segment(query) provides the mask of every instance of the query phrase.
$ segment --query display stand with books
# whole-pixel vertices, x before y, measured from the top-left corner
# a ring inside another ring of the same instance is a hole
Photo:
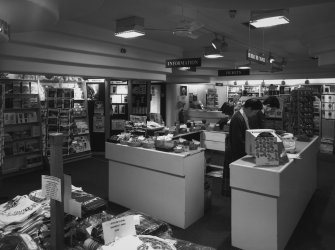
[[[111,123],[110,128],[111,126],[111,135],[115,135],[125,130],[125,124],[127,119],[128,121],[128,82],[126,81],[110,81],[110,105]]]
[[[91,157],[91,150],[89,136],[89,129],[87,111],[86,87],[83,88],[84,82],[60,83],[55,84],[45,83],[41,83],[45,90],[45,99],[44,103],[45,109],[44,113],[45,119],[45,135],[46,155],[50,157],[50,149],[47,135],[54,132],[63,133],[64,137],[63,146],[63,156],[64,162],[68,162],[85,158]]]
[[[32,170],[39,169],[43,166],[42,147],[41,119],[40,110],[40,104],[38,92],[38,82],[36,81],[15,79],[2,79],[1,82],[2,90],[4,90],[4,94],[2,94],[2,99],[4,96],[2,119],[1,125],[3,145],[3,150],[1,154],[3,158],[3,163],[1,167],[1,171],[2,175],[11,174],[24,173]]]

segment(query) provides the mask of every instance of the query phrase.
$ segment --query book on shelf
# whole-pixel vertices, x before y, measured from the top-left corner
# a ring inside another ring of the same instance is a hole
[[[4,123],[5,125],[16,124],[17,122],[16,113],[9,113],[5,112],[4,115]]]
[[[71,100],[70,99],[67,99],[63,100],[62,108],[66,109],[70,109],[71,107]]]
[[[61,108],[59,109],[63,108],[63,99],[58,98],[56,101],[56,108]]]
[[[5,86],[5,94],[13,94],[13,83],[6,83]]]
[[[30,93],[33,94],[38,94],[39,93],[38,88],[38,83],[36,82],[30,82]]]
[[[31,107],[35,108],[38,107],[38,98],[36,97],[31,97],[29,98],[30,106]]]
[[[56,90],[56,97],[59,98],[64,98],[64,89],[58,88]]]
[[[5,100],[5,109],[9,109],[13,108],[13,98],[11,97],[6,97]]]
[[[56,108],[56,105],[55,100],[51,99],[53,100],[48,100],[47,103],[47,107],[49,108],[53,108],[51,109]]]
[[[37,140],[33,140],[29,141],[25,141],[25,152],[31,152],[38,151],[40,148],[40,142]]]
[[[32,107],[32,103],[30,102],[30,98],[22,98],[22,108],[31,108]]]
[[[29,114],[31,113],[23,113],[23,117],[24,121],[23,123],[28,123],[29,121]],[[37,113],[35,112],[34,112],[35,114]]]
[[[17,124],[25,123],[24,122],[24,114],[22,113],[16,113],[17,117]]]
[[[23,141],[19,141],[15,143],[13,143],[13,152],[14,150],[14,144],[16,147],[16,154],[19,154],[27,152],[25,150],[25,142]]]
[[[66,109],[62,109],[60,110],[59,111],[59,117],[69,117],[70,115],[70,110]]]
[[[48,88],[47,91],[47,96],[48,98],[52,98],[52,99],[56,98],[56,89],[50,88]]]
[[[28,122],[37,122],[38,121],[37,114],[36,112],[29,112],[27,113],[28,117]]]
[[[42,157],[41,155],[30,155],[26,157],[26,164],[27,162],[26,168],[30,168],[40,166],[42,163],[43,162]]]
[[[59,114],[59,110],[57,109],[48,109],[48,118],[57,118]]]
[[[13,102],[12,104],[12,108],[13,108],[19,109],[23,107],[22,105],[22,101],[21,98],[17,97],[13,97],[15,98],[12,98]]]
[[[59,120],[59,126],[69,126],[70,125],[70,121],[69,117],[60,117]]]
[[[28,82],[22,82],[21,89],[21,93],[24,94],[30,94],[30,83]]]
[[[13,94],[19,94],[23,93],[21,91],[21,82],[17,81],[13,82]]]

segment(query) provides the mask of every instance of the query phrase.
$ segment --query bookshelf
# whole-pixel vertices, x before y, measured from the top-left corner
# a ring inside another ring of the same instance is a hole
[[[1,79],[1,123],[0,127],[1,133],[1,173],[3,176],[8,175],[13,175],[18,174],[27,170],[39,169],[43,167],[42,140],[40,102],[38,92],[38,82],[36,81],[16,79]]]
[[[54,84],[42,81],[41,84],[44,90],[43,112],[44,130],[43,129],[44,139],[45,154],[48,158],[50,155],[50,147],[48,138],[48,134],[56,132],[63,133],[64,137],[63,144],[63,157],[64,163],[91,157],[91,153],[90,138],[87,107],[86,86],[84,82],[66,82]]]
[[[109,134],[113,135],[118,134],[125,129],[125,123],[128,119],[129,115],[128,114],[128,82],[126,81],[110,81],[110,89],[109,87],[110,93],[110,103],[111,125],[110,123],[111,133]]]

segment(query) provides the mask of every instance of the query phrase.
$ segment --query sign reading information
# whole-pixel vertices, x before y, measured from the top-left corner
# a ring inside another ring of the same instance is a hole
[[[219,70],[218,72],[218,76],[233,76],[246,75],[250,75],[250,69],[232,69],[228,70]]]
[[[201,58],[184,58],[182,59],[176,59],[166,60],[166,68],[171,68],[188,67],[197,67],[201,66]]]
[[[247,60],[255,62],[261,64],[266,64],[266,59],[264,55],[263,54],[256,51],[255,51],[248,49],[247,52]]]

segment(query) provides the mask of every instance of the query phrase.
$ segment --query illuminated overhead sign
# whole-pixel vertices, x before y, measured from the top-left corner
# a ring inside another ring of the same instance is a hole
[[[218,70],[218,76],[235,76],[246,75],[250,75],[250,69],[231,69],[229,70]]]
[[[182,59],[176,59],[166,60],[166,68],[171,68],[188,67],[197,67],[201,66],[201,58],[184,58]]]

